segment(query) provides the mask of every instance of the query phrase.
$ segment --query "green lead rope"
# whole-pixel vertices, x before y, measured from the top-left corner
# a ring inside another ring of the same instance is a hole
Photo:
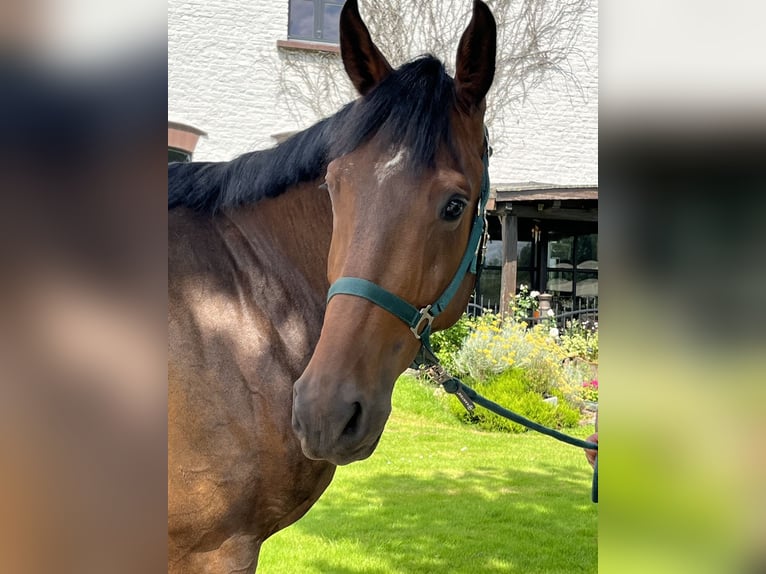
[[[594,466],[594,476],[592,484],[592,501],[597,504],[598,500],[598,455],[596,455]]]

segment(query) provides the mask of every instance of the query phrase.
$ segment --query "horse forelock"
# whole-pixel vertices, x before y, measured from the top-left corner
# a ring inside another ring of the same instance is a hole
[[[396,69],[365,97],[358,100],[348,111],[345,130],[337,134],[331,152],[334,158],[351,152],[374,137],[380,149],[407,149],[406,166],[413,168],[435,166],[438,148],[452,141],[450,125],[451,111],[455,105],[455,94],[454,81],[447,73],[441,61],[427,54]]]
[[[199,211],[211,212],[253,203],[268,197],[276,197],[295,185],[322,177],[329,161],[353,151],[374,138],[381,149],[391,150],[406,149],[407,153],[398,159],[403,161],[402,168],[434,167],[438,150],[446,144],[454,155],[450,123],[455,101],[454,81],[447,73],[441,61],[429,54],[407,63],[395,70],[367,95],[345,106],[335,114],[298,133],[271,149],[247,153],[229,162],[170,164],[168,170],[168,207],[187,206]]]

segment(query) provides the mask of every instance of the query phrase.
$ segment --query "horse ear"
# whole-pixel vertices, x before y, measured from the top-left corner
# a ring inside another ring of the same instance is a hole
[[[462,36],[457,50],[455,83],[458,102],[464,109],[469,110],[477,108],[483,100],[493,81],[495,70],[496,48],[496,25],[495,20],[489,8],[480,0],[474,0],[472,18]]]
[[[360,15],[357,0],[347,0],[341,12],[339,28],[340,36],[340,47],[343,64],[350,79],[357,90],[362,96],[366,95],[392,71],[391,66],[372,41],[369,32]]]

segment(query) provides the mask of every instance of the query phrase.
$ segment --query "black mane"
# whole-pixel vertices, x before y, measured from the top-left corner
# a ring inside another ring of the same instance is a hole
[[[431,56],[425,56],[404,65],[393,72],[365,97],[348,104],[335,114],[296,134],[274,148],[245,154],[229,162],[174,163],[168,166],[168,208],[187,206],[197,210],[210,212],[256,202],[266,197],[278,196],[291,186],[320,177],[331,160],[352,151],[376,135],[382,147],[403,146],[408,149],[408,160],[411,168],[431,167],[435,164],[437,148],[451,142],[449,120],[451,107],[455,104],[454,81],[447,75],[442,62]]]

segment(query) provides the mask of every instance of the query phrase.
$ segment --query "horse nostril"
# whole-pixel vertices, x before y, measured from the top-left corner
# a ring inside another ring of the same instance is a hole
[[[361,417],[362,408],[360,402],[354,402],[352,406],[353,406],[353,412],[345,427],[342,432],[342,436],[352,436],[356,434],[358,430],[359,424]]]
[[[293,407],[292,418],[291,423],[292,421],[292,427],[295,434],[300,437],[302,433],[302,426],[298,412],[298,406],[294,404]]]
[[[301,436],[301,432],[302,430],[300,422],[298,418],[295,414],[293,414],[292,419],[292,424],[293,432],[299,437]]]

